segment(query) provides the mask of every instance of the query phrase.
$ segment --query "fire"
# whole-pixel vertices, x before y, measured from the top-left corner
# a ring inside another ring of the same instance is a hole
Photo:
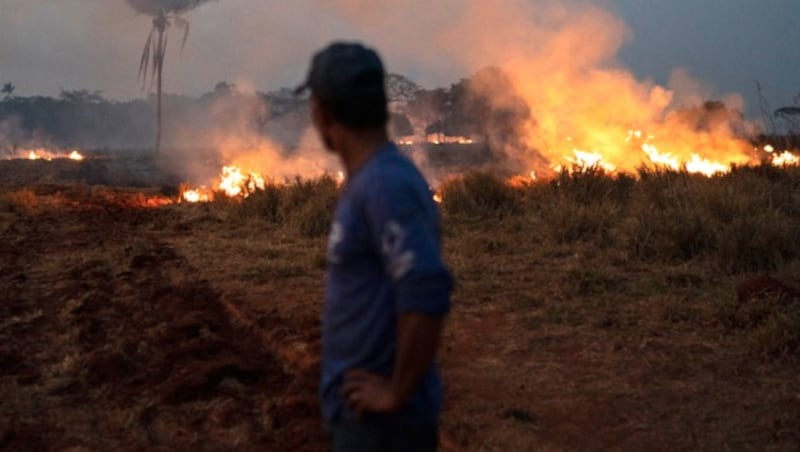
[[[687,171],[690,173],[698,173],[710,177],[716,174],[728,172],[731,166],[711,161],[702,158],[696,154],[692,154],[690,161],[686,162],[685,166]]]
[[[565,156],[565,159],[571,167],[579,171],[584,171],[590,168],[600,168],[608,172],[615,172],[617,168],[613,165],[604,161],[604,157],[594,149],[592,152],[577,149],[573,149],[573,156]],[[553,168],[557,171],[561,171],[564,167],[561,165],[555,165]]]
[[[513,187],[519,188],[524,187],[536,181],[537,179],[537,175],[536,171],[531,171],[527,176],[523,175],[519,175],[511,177],[507,183]]]
[[[772,160],[772,164],[776,166],[796,165],[800,165],[800,156],[795,155],[787,151],[785,151],[780,154],[774,156]]]
[[[42,148],[38,148],[36,149],[25,150],[18,153],[16,157],[11,157],[11,159],[17,159],[38,160],[51,161],[55,159],[68,159],[76,161],[81,161],[86,158],[77,150],[73,150],[68,153],[64,153],[52,152]]]
[[[219,190],[230,197],[240,197],[245,198],[256,191],[265,189],[266,185],[264,178],[259,174],[255,172],[249,172],[245,173],[241,168],[234,166],[225,166],[222,170],[221,180],[219,184]]]
[[[676,157],[669,153],[661,153],[656,146],[647,143],[642,145],[642,149],[647,155],[652,163],[658,166],[662,166],[674,170],[679,170],[683,167],[687,172],[692,173],[702,174],[709,177],[719,173],[724,173],[730,170],[730,166],[722,163],[708,160],[701,157],[697,154],[691,154],[689,161],[682,162]]]
[[[775,166],[800,165],[800,156],[794,154],[787,150],[780,153],[776,153],[776,149],[771,145],[768,144],[763,147],[763,150],[771,156],[771,163]]]
[[[191,203],[209,202],[213,200],[213,193],[208,189],[203,187],[184,191],[181,195],[181,200]]]
[[[432,144],[438,145],[445,144],[474,144],[474,140],[470,137],[464,136],[453,136],[437,134],[429,134],[426,139],[427,143]]]
[[[187,188],[183,190],[180,196],[180,200],[191,203],[200,203],[213,201],[215,193],[219,193],[228,197],[243,199],[248,197],[259,190],[263,190],[267,187],[264,177],[259,173],[252,171],[246,171],[237,166],[231,165],[229,166],[224,166],[218,181],[213,190],[207,187]]]
[[[171,205],[174,203],[173,199],[158,196],[156,197],[152,197],[145,199],[141,206],[145,207],[156,208]]]

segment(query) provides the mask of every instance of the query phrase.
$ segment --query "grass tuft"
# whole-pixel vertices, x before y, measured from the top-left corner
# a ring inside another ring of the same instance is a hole
[[[445,183],[442,188],[443,201],[442,208],[447,215],[470,217],[479,219],[503,217],[521,212],[521,197],[519,192],[507,184],[505,180],[493,174],[482,172],[470,172],[461,177]]]

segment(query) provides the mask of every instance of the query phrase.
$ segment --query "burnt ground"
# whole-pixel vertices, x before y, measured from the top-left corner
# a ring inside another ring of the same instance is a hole
[[[0,161],[3,184],[0,217],[0,450],[326,450],[326,442],[317,405],[319,318],[324,262],[324,238],[305,238],[289,228],[237,217],[223,205],[161,205],[162,190],[113,188],[50,179],[18,181],[23,172]],[[449,224],[445,252],[459,279],[441,356],[447,390],[441,442],[444,450],[797,450],[800,444],[800,363],[793,357],[770,357],[753,354],[749,335],[726,328],[718,322],[718,303],[735,299],[735,282],[682,267],[644,266],[586,249],[544,246],[518,221]]]
[[[150,449],[161,450],[196,448],[200,450],[300,448],[323,444],[317,411],[313,363],[304,362],[304,354],[285,348],[297,339],[313,348],[317,334],[315,323],[289,322],[274,310],[246,314],[227,297],[224,289],[205,278],[194,262],[175,244],[189,229],[175,210],[140,207],[141,198],[124,192],[37,187],[28,213],[5,212],[0,248],[3,302],[0,306],[0,354],[3,407],[0,411],[0,445],[14,451],[84,447],[94,450]]]

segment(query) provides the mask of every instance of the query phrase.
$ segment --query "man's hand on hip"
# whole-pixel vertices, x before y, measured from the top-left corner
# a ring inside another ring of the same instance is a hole
[[[363,370],[356,369],[346,373],[342,387],[342,392],[347,408],[356,413],[357,417],[360,419],[365,412],[387,412],[397,410],[396,398],[393,392],[391,380],[376,374]]]

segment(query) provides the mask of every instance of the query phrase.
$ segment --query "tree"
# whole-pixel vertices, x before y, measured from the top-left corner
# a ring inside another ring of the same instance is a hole
[[[414,135],[414,130],[409,118],[405,115],[400,113],[390,112],[389,127],[392,137],[399,137]]]
[[[145,44],[140,62],[138,80],[145,89],[149,77],[151,81],[155,79],[157,93],[156,120],[156,136],[155,151],[157,155],[160,151],[162,136],[162,82],[163,66],[166,54],[169,28],[174,24],[182,28],[184,32],[181,44],[181,53],[189,36],[189,22],[183,19],[180,15],[210,0],[128,0],[129,4],[140,13],[152,16],[152,27]],[[149,71],[152,64],[152,72]]]
[[[413,102],[421,88],[417,84],[406,77],[395,73],[388,73],[386,76],[386,88],[388,100],[391,103],[395,104],[399,107],[404,107],[410,103]]]
[[[10,82],[4,84],[2,90],[0,90],[4,95],[4,99],[7,100],[13,97],[13,94],[16,88],[14,84]]]
[[[100,103],[105,101],[102,95],[102,91],[97,90],[92,92],[85,90],[64,90],[62,89],[59,97],[66,102],[77,104]]]
[[[790,136],[800,135],[800,107],[794,106],[787,106],[777,109],[774,113],[775,117],[783,119],[786,123],[787,127],[787,134]]]

